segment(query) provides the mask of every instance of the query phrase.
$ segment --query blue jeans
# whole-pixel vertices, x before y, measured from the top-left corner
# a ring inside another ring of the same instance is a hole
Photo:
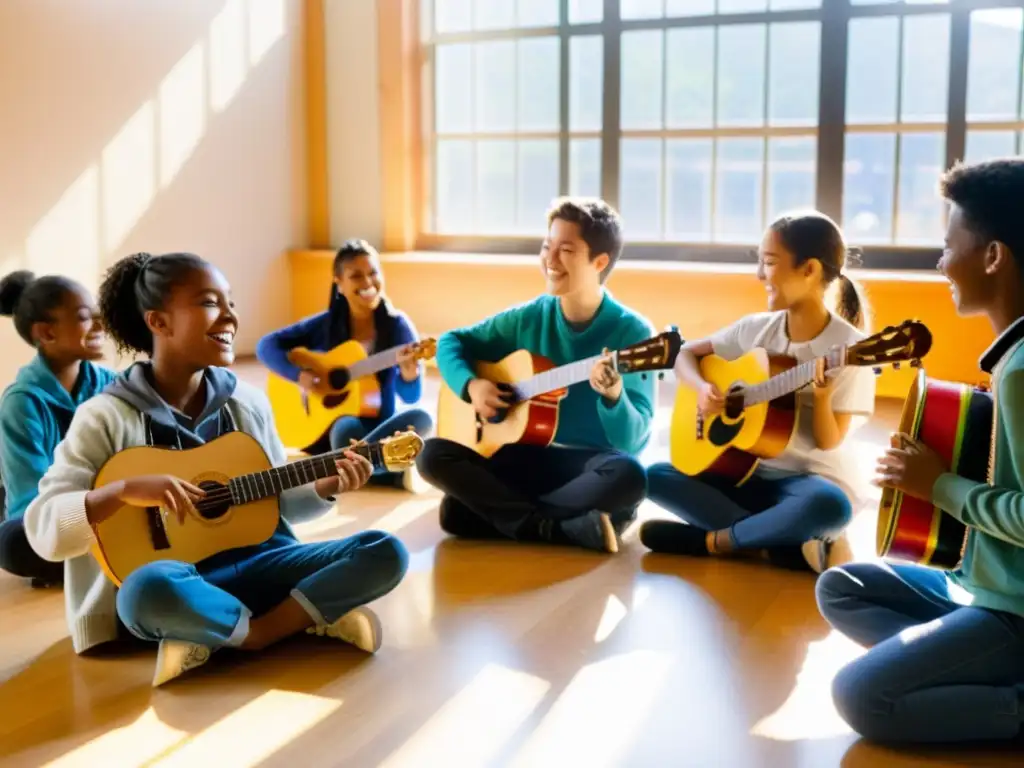
[[[798,545],[812,539],[838,535],[852,518],[852,504],[839,486],[817,475],[791,475],[779,477],[763,477],[756,473],[739,487],[706,479],[698,479],[681,473],[669,463],[660,463],[647,468],[648,498],[690,524],[706,531],[729,530],[737,549],[756,549]]]
[[[382,421],[372,418],[362,418],[351,416],[340,417],[332,426],[329,432],[331,450],[338,450],[348,445],[352,439],[372,442],[391,435],[398,431],[404,431],[410,427],[423,438],[433,427],[432,417],[426,411],[419,409],[410,409],[395,414]],[[382,467],[375,470],[370,482],[374,484],[395,485],[401,480],[402,472],[389,472]]]
[[[858,563],[826,570],[817,581],[816,596],[821,613],[837,631],[872,649],[840,671],[833,682],[832,694],[838,711],[856,732],[873,741],[894,743],[957,742],[1012,739],[1020,734],[1024,710],[1024,617],[987,609],[962,606],[952,600],[944,573],[912,565]]]
[[[408,569],[408,552],[397,538],[381,531],[365,531],[345,539],[311,544],[288,544],[263,551],[245,560],[206,571],[201,563],[196,566],[176,561],[157,561],[136,570],[125,580],[117,594],[117,615],[133,635],[144,640],[158,641],[166,638],[191,642],[214,648],[240,646],[248,633],[250,617],[258,617],[291,596],[299,602],[317,625],[330,624],[353,609],[385,595],[396,587]]]

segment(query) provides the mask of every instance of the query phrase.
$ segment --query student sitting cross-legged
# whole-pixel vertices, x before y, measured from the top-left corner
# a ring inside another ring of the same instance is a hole
[[[655,552],[707,557],[741,552],[763,554],[782,567],[821,572],[833,556],[833,545],[850,521],[858,483],[856,462],[845,439],[852,425],[869,417],[874,409],[875,386],[871,368],[845,368],[835,378],[818,374],[816,382],[797,393],[798,428],[779,458],[761,461],[751,477],[741,484],[711,476],[688,477],[666,462],[648,468],[649,498],[684,521],[651,520],[640,531],[641,542]],[[711,353],[731,361],[757,348],[805,362],[824,357],[833,347],[855,343],[866,336],[861,329],[866,312],[856,285],[843,273],[848,252],[838,225],[822,214],[811,211],[782,216],[767,229],[760,248],[757,274],[767,291],[769,312],[750,314],[706,339],[685,344],[674,366],[681,386],[697,389],[701,412],[710,416],[723,410],[723,393],[701,376],[698,360]],[[837,307],[828,304],[826,290],[836,286]]]
[[[653,376],[618,375],[605,356],[592,367],[590,382],[573,384],[560,404],[557,429],[552,446],[507,445],[487,459],[461,444],[439,438],[428,440],[417,462],[422,477],[445,493],[439,513],[441,527],[452,535],[563,543],[606,552],[617,552],[620,534],[633,518],[645,491],[644,470],[635,458],[650,438],[654,391]],[[603,351],[638,343],[654,335],[649,322],[614,299],[603,286],[623,248],[619,215],[602,200],[562,199],[549,213],[547,234],[539,260],[548,293],[462,330],[451,331],[439,338],[437,360],[444,382],[487,420],[507,405],[497,385],[475,375],[473,364],[478,361],[497,361],[521,348],[550,359],[556,366],[601,355]]]
[[[197,448],[236,430],[256,440],[275,467],[287,461],[266,396],[226,369],[234,360],[233,341],[239,325],[229,286],[221,271],[194,254],[134,254],[114,264],[100,288],[99,302],[104,326],[122,351],[148,356],[120,375],[105,391],[80,406],[24,517],[29,544],[45,559],[64,563],[66,615],[74,648],[79,653],[127,633],[159,645],[154,685],[162,684],[207,661],[213,652],[225,647],[254,652],[302,631],[340,639],[370,653],[381,644],[381,624],[367,604],[393,590],[407,570],[407,550],[392,534],[366,530],[344,539],[300,544],[289,524],[321,515],[334,506],[335,495],[361,487],[370,476],[371,463],[350,450],[335,462],[337,473],[279,494],[281,519],[270,537],[260,544],[228,549],[194,564],[172,560],[155,560],[129,573],[117,590],[91,554],[99,524],[131,507],[162,509],[171,528],[193,514],[207,492],[185,480],[153,469],[153,473],[92,487],[103,465],[123,450],[148,446],[176,450]]]
[[[878,483],[933,504],[968,527],[968,536],[961,566],[952,573],[910,564],[854,563],[830,569],[819,577],[816,590],[819,609],[833,627],[870,650],[837,673],[832,689],[837,710],[856,732],[870,740],[896,744],[1024,740],[1024,220],[1020,214],[1024,193],[1024,159],[1016,158],[952,168],[942,180],[943,196],[951,203],[944,252],[938,268],[950,283],[959,314],[987,314],[998,338],[980,360],[981,369],[991,374],[995,402],[992,465],[987,483],[956,475],[933,449],[906,436],[880,459]]]

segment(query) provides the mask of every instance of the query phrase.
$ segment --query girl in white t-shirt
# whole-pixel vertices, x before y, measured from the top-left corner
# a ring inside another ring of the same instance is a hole
[[[851,520],[857,485],[854,458],[845,448],[844,439],[853,424],[873,414],[875,387],[871,368],[844,368],[836,377],[819,374],[814,384],[797,393],[799,413],[797,433],[779,458],[763,461],[743,485],[684,475],[667,462],[648,468],[648,497],[688,523],[660,520],[646,522],[640,530],[641,541],[652,551],[700,556],[725,554],[740,551],[766,551],[771,562],[788,567],[821,571],[828,564],[832,543]],[[773,355],[788,355],[801,362],[823,357],[834,347],[862,340],[866,305],[856,285],[843,273],[848,251],[839,227],[829,217],[814,211],[785,215],[770,225],[760,245],[757,275],[768,293],[769,312],[749,315],[708,338],[685,344],[674,367],[681,385],[698,389],[701,412],[710,416],[723,410],[723,393],[701,377],[697,360],[711,353],[732,360],[758,347]],[[826,290],[838,280],[835,309],[826,305]]]

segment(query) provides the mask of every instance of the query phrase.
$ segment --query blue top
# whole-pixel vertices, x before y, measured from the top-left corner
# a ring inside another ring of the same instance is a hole
[[[607,291],[596,314],[584,328],[567,322],[557,296],[546,295],[504,311],[475,325],[446,333],[437,342],[437,364],[446,384],[465,399],[467,385],[474,377],[473,362],[495,362],[520,349],[548,358],[557,366],[600,355],[604,348],[615,350],[641,342],[655,335],[649,321],[619,303]],[[651,372],[646,374],[632,373],[623,376],[623,390],[619,400],[611,404],[591,388],[589,380],[571,385],[567,395],[560,403],[555,444],[617,450],[631,454],[640,453],[649,441],[654,408],[655,375]]]
[[[331,312],[324,311],[266,335],[258,343],[256,349],[257,357],[265,366],[278,375],[292,381],[297,381],[301,370],[287,359],[288,352],[300,346],[317,352],[327,352],[342,343],[345,339],[332,344],[331,331]],[[401,377],[397,365],[377,373],[381,396],[379,419],[384,420],[395,413],[395,395],[411,405],[420,399],[422,388],[422,375],[409,383]],[[417,332],[408,317],[403,313],[395,313],[392,337],[394,347],[415,343],[418,339]]]
[[[103,390],[117,375],[113,370],[82,360],[78,378],[70,394],[61,384],[43,358],[37,355],[32,361],[20,369],[13,384],[6,389],[0,401],[0,473],[6,492],[6,516],[10,519],[21,517],[29,504],[37,495],[39,482],[52,463],[55,449],[64,437],[77,407]]]

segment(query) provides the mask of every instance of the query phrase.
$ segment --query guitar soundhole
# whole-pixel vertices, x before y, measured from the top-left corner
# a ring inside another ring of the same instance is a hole
[[[347,400],[349,394],[346,390],[346,392],[325,395],[322,399],[323,406],[328,409],[333,409],[339,407]]]
[[[231,500],[229,488],[223,484],[213,481],[205,481],[198,484],[207,494],[196,506],[202,518],[209,520],[215,520],[227,513],[231,506]]]

